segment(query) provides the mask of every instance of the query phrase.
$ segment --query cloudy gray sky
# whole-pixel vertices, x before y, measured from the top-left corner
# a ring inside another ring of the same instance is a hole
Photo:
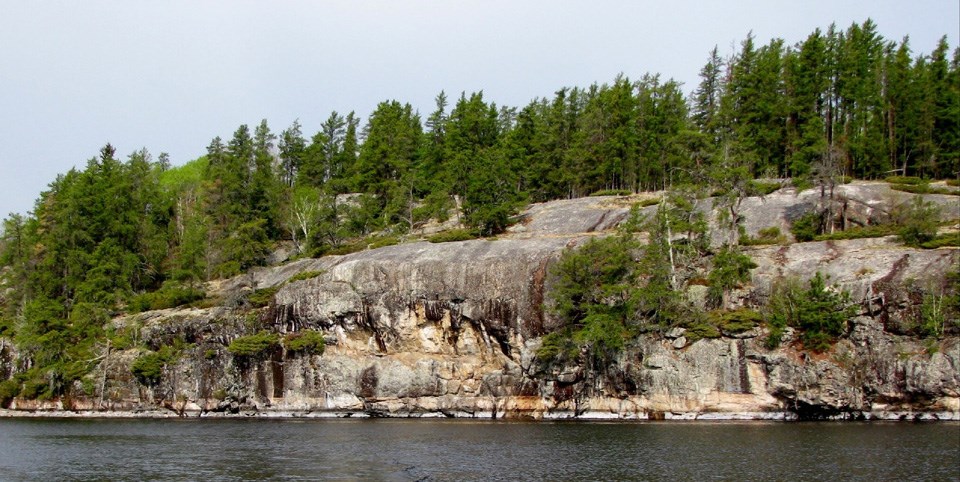
[[[108,141],[124,156],[144,146],[153,153],[168,152],[177,166],[200,155],[214,135],[228,137],[241,123],[255,124],[265,117],[277,133],[299,118],[308,137],[333,110],[367,115],[381,99],[408,101],[423,113],[431,111],[435,95],[443,89],[451,96],[483,89],[486,98],[502,105],[522,106],[537,96],[549,96],[560,87],[611,81],[621,71],[633,79],[652,71],[684,82],[686,92],[692,89],[709,50],[716,44],[727,54],[752,30],[761,44],[776,36],[792,44],[833,22],[842,28],[872,17],[885,39],[898,40],[909,34],[914,53],[929,53],[943,34],[956,47],[960,26],[959,0],[882,0],[612,1],[514,0],[250,1],[236,0],[98,1],[48,1],[0,0],[0,214],[30,211],[37,196],[57,174],[84,164]]]

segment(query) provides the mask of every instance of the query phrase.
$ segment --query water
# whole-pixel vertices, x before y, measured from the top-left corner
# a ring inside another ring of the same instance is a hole
[[[448,420],[79,420],[0,419],[0,479],[5,480],[413,480],[866,480],[960,480],[960,423],[763,423],[759,422],[671,423],[513,422]]]

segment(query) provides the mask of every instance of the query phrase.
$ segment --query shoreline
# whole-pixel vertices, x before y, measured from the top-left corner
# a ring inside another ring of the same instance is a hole
[[[884,411],[842,413],[825,417],[804,418],[794,412],[694,412],[640,413],[625,415],[599,412],[576,415],[572,412],[530,413],[499,413],[495,416],[488,412],[482,414],[433,412],[408,413],[404,412],[391,413],[356,411],[339,411],[251,410],[234,413],[206,411],[190,411],[178,412],[166,409],[155,409],[127,411],[93,410],[32,410],[0,409],[0,419],[137,419],[148,420],[171,419],[211,419],[230,420],[247,419],[270,420],[297,420],[312,419],[316,420],[375,419],[436,419],[495,421],[555,422],[559,421],[608,422],[783,422],[823,421],[828,422],[960,422],[960,413],[945,411],[936,412]]]

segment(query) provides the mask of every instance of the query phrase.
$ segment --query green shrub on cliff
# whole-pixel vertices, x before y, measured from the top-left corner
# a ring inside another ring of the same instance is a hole
[[[302,353],[312,355],[319,355],[323,354],[325,347],[325,340],[322,333],[314,330],[305,330],[288,334],[284,337],[283,344],[289,352]]]
[[[165,346],[160,348],[157,352],[149,352],[141,355],[135,359],[131,366],[131,370],[137,381],[145,385],[152,386],[157,384],[161,379],[165,368],[176,359],[176,353],[173,347]]]
[[[279,335],[266,331],[262,331],[256,334],[238,337],[230,343],[227,348],[230,353],[235,356],[240,357],[254,358],[262,355],[268,351],[279,346]]]
[[[538,354],[543,359],[565,358],[580,351],[572,346],[579,346],[595,357],[603,359],[611,356],[622,348],[627,334],[627,321],[633,310],[635,262],[630,251],[634,243],[626,235],[599,239],[592,239],[578,249],[565,251],[551,272],[554,281],[551,293],[553,311],[561,319],[564,326],[546,339]]]
[[[846,330],[848,319],[855,314],[855,308],[850,304],[849,293],[827,285],[824,277],[818,272],[808,282],[805,289],[799,281],[792,279],[785,279],[775,283],[766,310],[766,319],[770,333],[764,344],[771,349],[779,346],[783,331],[787,325],[800,329],[800,338],[805,348],[815,351],[826,351]]]
[[[821,232],[822,218],[821,214],[814,212],[808,212],[793,221],[791,224],[790,230],[797,242],[803,242],[812,241]]]
[[[135,296],[129,301],[128,308],[130,312],[139,312],[172,308],[192,303],[196,301],[204,299],[206,295],[204,291],[199,289],[177,283],[165,283],[160,289],[156,291]]]
[[[896,215],[896,222],[899,227],[897,233],[904,244],[916,247],[932,240],[936,237],[939,225],[940,210],[938,206],[929,201],[924,201],[922,197],[917,196],[907,205],[902,207]]]
[[[21,389],[21,385],[19,381],[14,379],[0,381],[0,408],[7,408],[14,397],[19,396]]]

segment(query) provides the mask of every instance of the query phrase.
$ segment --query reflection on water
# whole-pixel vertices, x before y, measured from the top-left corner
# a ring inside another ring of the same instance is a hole
[[[960,423],[763,423],[757,422],[675,423],[508,422],[449,420],[65,420],[0,420],[0,480],[256,480],[273,479],[296,480],[338,479],[347,480],[701,480],[960,480]]]

